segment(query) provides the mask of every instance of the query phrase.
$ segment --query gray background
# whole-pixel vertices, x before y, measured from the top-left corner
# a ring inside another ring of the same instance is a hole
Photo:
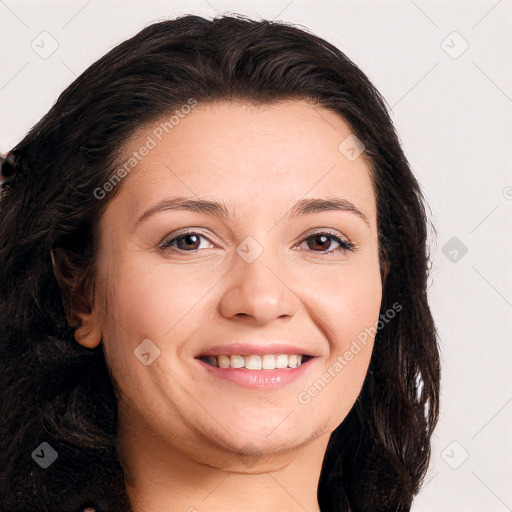
[[[228,11],[300,24],[337,46],[367,73],[389,104],[406,153],[424,191],[437,232],[430,240],[433,264],[429,294],[439,333],[443,363],[441,418],[433,440],[433,458],[424,486],[413,507],[413,511],[512,511],[512,390],[511,381],[512,273],[511,268],[512,174],[510,168],[512,109],[512,80],[510,52],[512,45],[512,0],[458,1],[403,0],[397,1],[317,1],[285,0],[270,2],[203,0],[181,2],[159,1],[28,1],[0,0],[0,152],[9,150],[48,109],[71,81],[106,51],[153,21],[189,13],[211,17]],[[26,447],[29,455],[36,447]]]

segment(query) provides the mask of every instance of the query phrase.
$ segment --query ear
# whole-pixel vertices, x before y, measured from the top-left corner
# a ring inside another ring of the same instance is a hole
[[[75,338],[78,343],[89,348],[95,348],[100,344],[102,337],[101,325],[94,303],[94,288],[92,259],[66,249],[59,247],[51,250],[51,257],[53,272],[59,287],[65,312],[69,326],[76,329]]]
[[[82,345],[88,348],[94,348],[98,346],[102,339],[102,332],[98,321],[94,312],[89,313],[80,313],[76,314],[79,319],[81,324],[79,328],[77,328],[74,335],[77,342]]]

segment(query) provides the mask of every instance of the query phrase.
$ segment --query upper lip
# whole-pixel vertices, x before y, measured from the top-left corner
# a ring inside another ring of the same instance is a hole
[[[277,354],[291,354],[304,355],[312,357],[316,356],[309,349],[281,342],[267,342],[258,344],[250,343],[232,343],[224,345],[220,345],[210,346],[206,349],[200,352],[196,357],[207,356],[232,355],[241,355],[245,356],[254,355]]]

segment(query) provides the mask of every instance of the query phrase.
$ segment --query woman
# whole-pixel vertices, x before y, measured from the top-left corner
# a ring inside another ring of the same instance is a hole
[[[209,21],[193,15],[152,24],[96,61],[64,91],[47,115],[3,159],[0,227],[2,423],[2,512],[33,510],[72,511],[278,510],[339,511],[408,511],[428,467],[431,435],[438,417],[439,359],[435,329],[427,299],[426,217],[422,193],[403,153],[381,96],[361,71],[332,44],[293,26],[229,15]]]

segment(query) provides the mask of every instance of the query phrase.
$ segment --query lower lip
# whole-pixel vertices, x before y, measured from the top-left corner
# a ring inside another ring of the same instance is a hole
[[[267,370],[251,370],[240,368],[223,368],[215,367],[199,359],[196,360],[208,373],[215,377],[230,381],[247,388],[252,389],[262,389],[266,390],[273,389],[278,389],[297,380],[307,372],[311,364],[315,358],[313,358],[295,368]]]

